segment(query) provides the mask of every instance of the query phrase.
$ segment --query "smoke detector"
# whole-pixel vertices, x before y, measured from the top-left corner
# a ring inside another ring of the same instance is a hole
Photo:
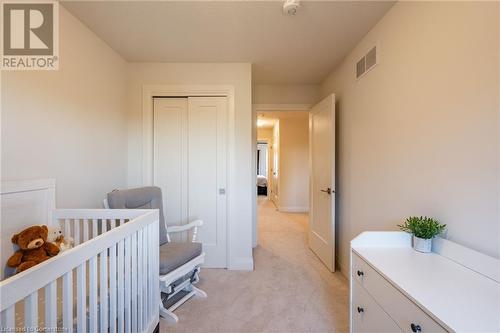
[[[283,5],[283,11],[285,15],[292,16],[296,15],[297,12],[300,5],[300,0],[285,0],[284,4]]]

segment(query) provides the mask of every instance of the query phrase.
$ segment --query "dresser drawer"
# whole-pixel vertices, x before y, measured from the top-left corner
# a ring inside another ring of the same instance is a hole
[[[366,290],[397,324],[404,332],[437,333],[446,332],[446,330],[436,322],[414,303],[398,290],[361,258],[353,252],[352,257],[352,275],[354,280],[366,289]]]
[[[395,332],[400,333],[402,332],[398,326],[373,299],[356,281],[353,281],[353,295],[351,312],[352,320],[352,333],[360,333],[364,332],[369,333],[391,333]]]

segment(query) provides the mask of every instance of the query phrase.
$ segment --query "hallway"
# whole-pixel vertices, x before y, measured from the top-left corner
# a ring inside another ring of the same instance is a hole
[[[199,287],[207,292],[208,296],[206,300],[194,298],[175,311],[180,319],[178,324],[173,325],[161,319],[161,332],[298,332],[348,332],[348,281],[339,273],[331,274],[307,247],[307,214],[289,214],[277,212],[274,204],[267,200],[259,198],[258,208],[259,214],[259,244],[254,250],[254,260],[255,270],[251,272],[228,271],[220,269],[202,269]]]

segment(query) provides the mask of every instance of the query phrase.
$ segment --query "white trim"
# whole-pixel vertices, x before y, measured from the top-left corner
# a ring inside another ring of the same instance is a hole
[[[144,186],[153,185],[153,97],[185,97],[208,96],[223,96],[227,97],[228,105],[228,133],[227,144],[228,164],[227,193],[226,191],[227,203],[226,252],[226,268],[232,270],[238,270],[232,264],[230,245],[231,241],[230,231],[231,225],[235,219],[233,203],[235,201],[231,193],[237,193],[239,189],[233,188],[235,181],[235,167],[236,163],[235,158],[235,88],[231,85],[143,85],[142,110],[142,183]]]
[[[55,179],[33,179],[29,180],[16,180],[2,181],[1,186],[1,194],[4,194],[16,192],[21,192],[38,190],[49,189],[55,189]]]
[[[309,207],[303,206],[290,206],[284,207],[282,206],[277,209],[281,212],[290,213],[308,213],[309,211]]]
[[[228,264],[230,264],[232,270],[238,270],[253,271],[254,267],[253,258],[251,257],[241,257],[239,258],[232,258],[232,261]]]
[[[47,204],[47,220],[49,224],[52,219],[52,213],[56,206],[56,184],[55,179],[32,179],[28,180],[16,180],[2,181],[1,186],[0,193],[3,195],[13,193],[36,191],[42,190],[46,192]]]

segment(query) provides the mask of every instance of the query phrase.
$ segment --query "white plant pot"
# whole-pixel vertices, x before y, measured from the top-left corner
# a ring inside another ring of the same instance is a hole
[[[417,252],[427,253],[431,252],[432,248],[432,239],[425,239],[414,236],[413,237],[413,246],[414,250],[419,251]]]

